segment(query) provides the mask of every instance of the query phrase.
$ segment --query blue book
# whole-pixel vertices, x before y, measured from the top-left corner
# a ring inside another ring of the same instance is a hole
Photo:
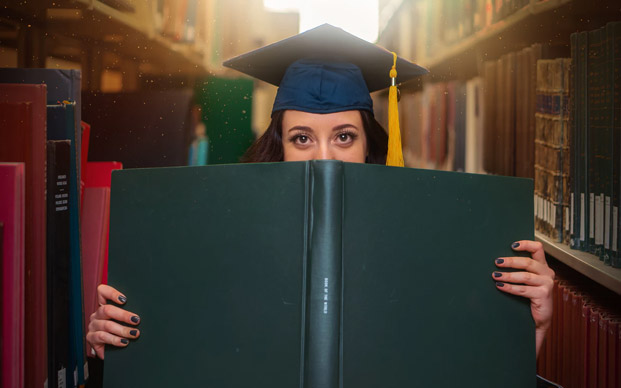
[[[70,232],[70,257],[69,274],[70,278],[69,295],[70,314],[69,323],[70,337],[69,366],[69,380],[73,382],[73,386],[84,385],[85,380],[86,360],[85,356],[82,290],[82,280],[79,211],[79,180],[78,176],[79,160],[78,140],[79,128],[76,124],[75,117],[76,103],[63,103],[59,105],[47,105],[47,119],[48,129],[47,134],[48,140],[71,140],[70,161],[69,194]]]
[[[35,84],[46,84],[47,88],[47,104],[52,105],[59,104],[66,100],[75,102],[76,106],[75,111],[75,120],[78,128],[81,121],[81,73],[79,70],[61,69],[45,69],[23,68],[0,68],[0,83]],[[81,149],[81,132],[77,133],[77,142],[71,142],[76,144],[78,155],[80,155]],[[79,168],[80,164],[78,162],[78,174],[80,173]]]

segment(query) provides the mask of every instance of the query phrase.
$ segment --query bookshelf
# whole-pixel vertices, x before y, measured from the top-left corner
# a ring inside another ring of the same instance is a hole
[[[85,89],[98,90],[101,72],[107,69],[123,69],[125,85],[136,85],[135,78],[144,75],[180,75],[192,77],[207,75],[209,71],[209,26],[201,19],[202,32],[197,31],[193,40],[183,41],[164,35],[161,21],[156,20],[160,16],[155,8],[156,3],[151,1],[97,0],[45,0],[34,2],[2,1],[3,8],[0,14],[0,26],[3,27],[1,44],[18,50],[18,66],[23,67],[45,67],[45,57],[53,57],[82,64],[82,68],[88,68],[91,72],[82,72]],[[203,15],[211,3],[206,0],[199,3]]]
[[[407,1],[392,1],[386,0],[384,6],[384,17],[386,21],[382,23],[378,43],[383,46],[398,53],[405,51],[408,58],[429,69],[431,73],[424,79],[432,82],[470,78],[480,74],[485,61],[495,59],[506,53],[519,50],[536,42],[543,42],[557,46],[566,46],[566,56],[569,56],[569,35],[574,31],[596,29],[607,22],[621,19],[621,12],[612,0],[531,0],[524,6],[502,19],[451,43],[446,44],[438,39],[428,41],[426,50],[416,51],[416,46],[420,46],[416,37],[422,33],[423,39],[428,39],[429,31],[413,28],[408,37],[404,37],[401,25],[405,16],[415,13],[410,8],[423,1],[419,0]],[[405,90],[420,90],[420,80],[413,80],[400,85]],[[396,47],[393,41],[405,39],[405,46],[415,47],[413,55],[408,56],[409,49],[404,50],[403,45]],[[420,24],[431,23],[420,20],[415,21]],[[503,0],[491,0],[493,5]]]
[[[599,258],[589,253],[571,249],[566,245],[561,243],[553,242],[550,238],[539,232],[535,233],[536,240],[543,244],[546,253],[563,263],[605,287],[621,295],[621,269],[617,268],[613,268],[603,263]]]
[[[384,16],[386,20],[380,33],[379,44],[398,53],[402,51],[411,54],[409,59],[428,68],[431,72],[424,79],[402,84],[401,88],[406,94],[419,93],[429,84],[452,82],[464,82],[484,75],[486,61],[496,61],[509,53],[516,53],[536,43],[545,43],[552,47],[555,57],[570,57],[570,36],[572,32],[596,29],[611,21],[621,21],[621,10],[614,0],[529,0],[508,15],[478,29],[472,27],[469,33],[460,31],[458,36],[448,34],[441,36],[429,35],[430,31],[450,28],[450,22],[445,20],[445,14],[439,19],[429,12],[432,1],[422,0],[397,2],[386,0],[383,4],[385,9],[392,12],[391,16]],[[595,256],[589,253],[571,249],[566,245],[555,242],[537,231],[537,239],[543,243],[546,253],[566,264],[574,270],[616,293],[621,295],[621,269],[605,265]],[[480,0],[472,3],[495,6],[500,5],[514,7],[517,1],[495,0]],[[469,2],[460,2],[451,5],[463,12],[459,7]],[[430,26],[433,22],[441,24],[439,28]],[[388,98],[380,93],[378,99]],[[450,35],[452,39],[442,40]],[[474,5],[474,10],[481,9]],[[404,23],[404,18],[411,19]],[[486,23],[479,21],[479,26]]]

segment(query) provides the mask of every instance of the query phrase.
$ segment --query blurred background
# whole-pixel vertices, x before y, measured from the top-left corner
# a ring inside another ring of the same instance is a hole
[[[621,2],[617,0],[43,0],[0,0],[0,162],[25,164],[25,194],[11,191],[0,181],[0,229],[26,231],[25,243],[14,251],[4,241],[3,284],[4,321],[26,327],[19,339],[9,328],[3,331],[2,341],[10,341],[16,352],[1,358],[4,387],[40,387],[50,373],[50,387],[64,386],[54,381],[54,367],[44,368],[45,326],[45,309],[45,184],[57,178],[49,173],[57,165],[53,155],[41,156],[59,140],[70,140],[72,159],[64,162],[70,171],[72,232],[71,313],[74,324],[59,344],[71,337],[73,385],[83,385],[88,378],[83,334],[91,312],[96,308],[95,287],[106,282],[111,173],[115,169],[237,163],[248,147],[267,128],[277,88],[221,66],[225,60],[328,22],[429,69],[430,74],[398,85],[400,93],[399,111],[405,164],[410,167],[533,178],[536,238],[542,242],[556,275],[554,321],[538,363],[539,373],[568,387],[621,387],[621,295],[621,118]],[[387,123],[387,90],[373,93],[375,117],[384,127]],[[48,119],[29,121],[18,115],[40,104]],[[29,276],[36,273],[43,285],[7,270],[20,259]],[[24,308],[24,296],[12,282],[26,288],[26,320],[17,322],[10,313]],[[27,88],[7,84],[46,84],[46,95]],[[25,206],[26,218],[3,218],[3,210],[12,215]],[[68,325],[50,325],[50,342]],[[48,230],[70,230],[69,225],[48,224]],[[48,204],[56,199],[54,186],[48,189]],[[102,370],[92,361],[91,376]],[[54,357],[54,344],[50,343],[48,355]],[[53,278],[46,291],[54,292]],[[0,163],[0,168],[20,170]],[[48,312],[60,311],[50,304]]]

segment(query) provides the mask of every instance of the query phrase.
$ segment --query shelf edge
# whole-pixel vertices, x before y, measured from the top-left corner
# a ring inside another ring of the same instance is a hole
[[[546,253],[577,271],[603,286],[621,295],[621,269],[608,266],[601,262],[598,257],[588,253],[576,250],[573,250],[566,245],[554,242],[540,232],[535,232],[535,238],[543,244]]]

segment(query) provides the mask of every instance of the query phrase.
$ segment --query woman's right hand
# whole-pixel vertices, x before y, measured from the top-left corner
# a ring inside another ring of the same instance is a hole
[[[107,285],[100,284],[97,289],[99,307],[90,317],[86,339],[89,344],[100,359],[104,359],[104,352],[105,344],[123,347],[129,345],[129,339],[135,339],[140,335],[140,331],[134,327],[128,327],[120,324],[114,321],[126,323],[133,326],[137,325],[141,321],[138,315],[107,303],[109,301],[114,301],[115,303],[124,304],[127,300],[125,296],[115,289]]]

